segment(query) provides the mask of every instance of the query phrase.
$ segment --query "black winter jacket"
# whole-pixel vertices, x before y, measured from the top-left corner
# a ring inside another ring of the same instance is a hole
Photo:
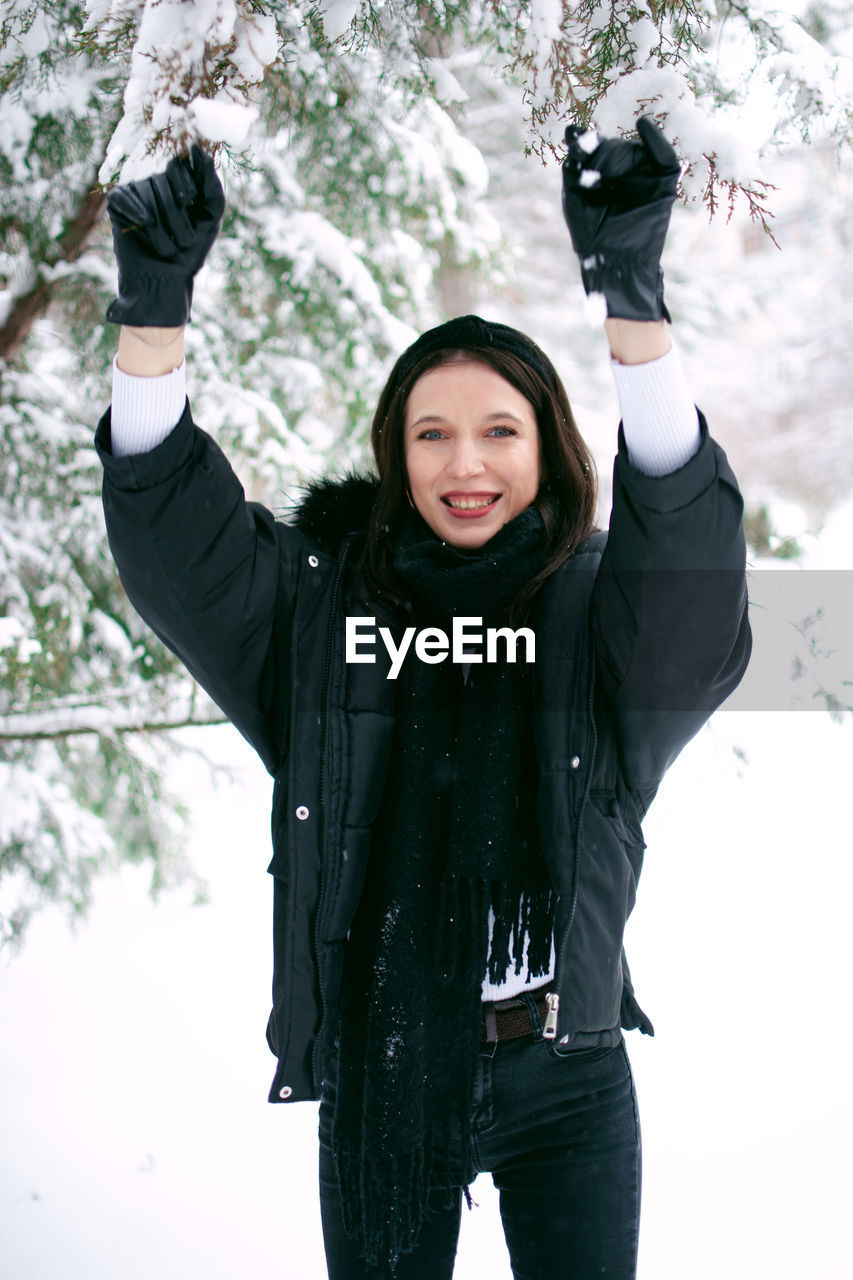
[[[392,745],[394,686],[381,643],[373,665],[344,662],[344,618],[369,615],[358,599],[352,568],[375,490],[370,480],[314,485],[291,525],[246,499],[231,467],[213,440],[192,423],[188,405],[174,433],[148,453],[121,458],[111,456],[109,412],[99,423],[96,441],[104,466],[104,506],[110,545],[128,596],[148,624],[172,648],[250,743],[273,776],[274,978],[268,1041],[279,1062],[269,1100],[317,1099],[332,1042],[347,934],[359,900]],[[682,469],[661,478],[649,478],[631,467],[620,430],[609,535],[595,533],[546,584],[535,603],[534,729],[538,763],[537,819],[541,845],[558,897],[555,923],[559,1004],[557,1042],[569,1049],[588,1033],[619,1026],[653,1031],[635,999],[621,943],[644,856],[641,821],[668,765],[743,676],[749,656],[741,495],[723,452],[710,438],[703,420],[700,450]]]

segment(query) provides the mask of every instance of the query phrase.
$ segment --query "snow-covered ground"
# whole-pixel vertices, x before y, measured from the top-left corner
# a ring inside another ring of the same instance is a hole
[[[212,777],[197,757],[185,759],[175,783],[196,795],[192,857],[210,884],[210,904],[196,907],[179,891],[151,904],[141,875],[130,870],[101,886],[91,919],[73,934],[54,911],[37,918],[23,952],[0,973],[0,1272],[6,1280],[183,1280],[187,1276],[219,1280],[259,1274],[310,1280],[325,1276],[316,1193],[315,1106],[269,1106],[265,1100],[273,1064],[264,1042],[270,972],[270,885],[267,877],[269,788],[263,771],[233,730],[225,728],[198,731],[195,741],[236,772],[232,781]],[[849,1080],[849,906],[853,893],[849,808],[853,723],[835,724],[824,714],[722,712],[676,762],[646,823],[647,863],[628,944],[639,995],[657,1023],[657,1038],[629,1037],[644,1127],[645,1181],[640,1280],[793,1280],[849,1277],[850,1148],[853,1138]],[[509,1279],[491,1180],[481,1177],[474,1192],[480,1208],[465,1214],[456,1280]]]

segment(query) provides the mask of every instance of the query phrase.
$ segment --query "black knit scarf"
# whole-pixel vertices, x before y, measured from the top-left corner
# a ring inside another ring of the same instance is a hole
[[[515,972],[521,970],[525,941],[531,976],[546,974],[551,955],[553,893],[535,836],[535,770],[530,711],[532,667],[523,661],[474,664],[465,683],[459,664],[428,665],[417,658],[412,645],[398,680],[394,751],[384,802],[376,825],[365,887],[348,942],[341,1008],[338,1090],[332,1135],[347,1226],[368,1262],[385,1264],[392,1275],[394,1259],[415,1247],[425,1215],[471,1182],[469,1117],[479,1040],[481,987],[487,968],[491,982],[503,980],[515,956]],[[420,623],[449,629],[452,616],[482,617],[484,626],[504,625],[511,600],[544,563],[544,531],[539,513],[530,507],[476,552],[459,551],[428,536],[400,549],[394,565],[409,590]],[[489,907],[496,921],[489,940]]]

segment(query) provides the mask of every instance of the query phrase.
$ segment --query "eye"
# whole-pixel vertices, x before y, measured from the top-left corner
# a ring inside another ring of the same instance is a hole
[[[437,428],[428,428],[418,433],[417,439],[422,440],[434,440],[443,438],[442,434]]]
[[[496,426],[491,429],[490,434],[498,438],[502,438],[514,436],[518,434],[516,430],[509,426]]]

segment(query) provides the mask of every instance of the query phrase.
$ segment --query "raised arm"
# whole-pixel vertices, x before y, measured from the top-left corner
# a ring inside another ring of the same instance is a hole
[[[191,156],[172,160],[163,174],[113,190],[108,201],[119,272],[119,291],[106,316],[122,326],[115,372],[112,408],[100,422],[95,442],[104,466],[103,502],[110,545],[128,597],[145,621],[173,650],[274,771],[282,757],[289,688],[288,654],[299,534],[276,523],[269,510],[246,501],[239,480],[213,440],[193,424],[184,391],[183,334],[190,312],[194,277],[208,253],[221,222],[225,199],[211,159],[195,147]]]
[[[600,684],[615,722],[625,777],[647,803],[672,758],[741,679],[750,651],[744,570],[745,554],[740,491],[722,450],[712,440],[690,397],[670,337],[660,261],[679,178],[677,154],[650,119],[638,120],[639,140],[604,139],[569,128],[563,176],[563,206],[587,293],[602,293],[607,305],[606,327],[623,418],[615,469],[610,533],[595,588],[594,617]]]

